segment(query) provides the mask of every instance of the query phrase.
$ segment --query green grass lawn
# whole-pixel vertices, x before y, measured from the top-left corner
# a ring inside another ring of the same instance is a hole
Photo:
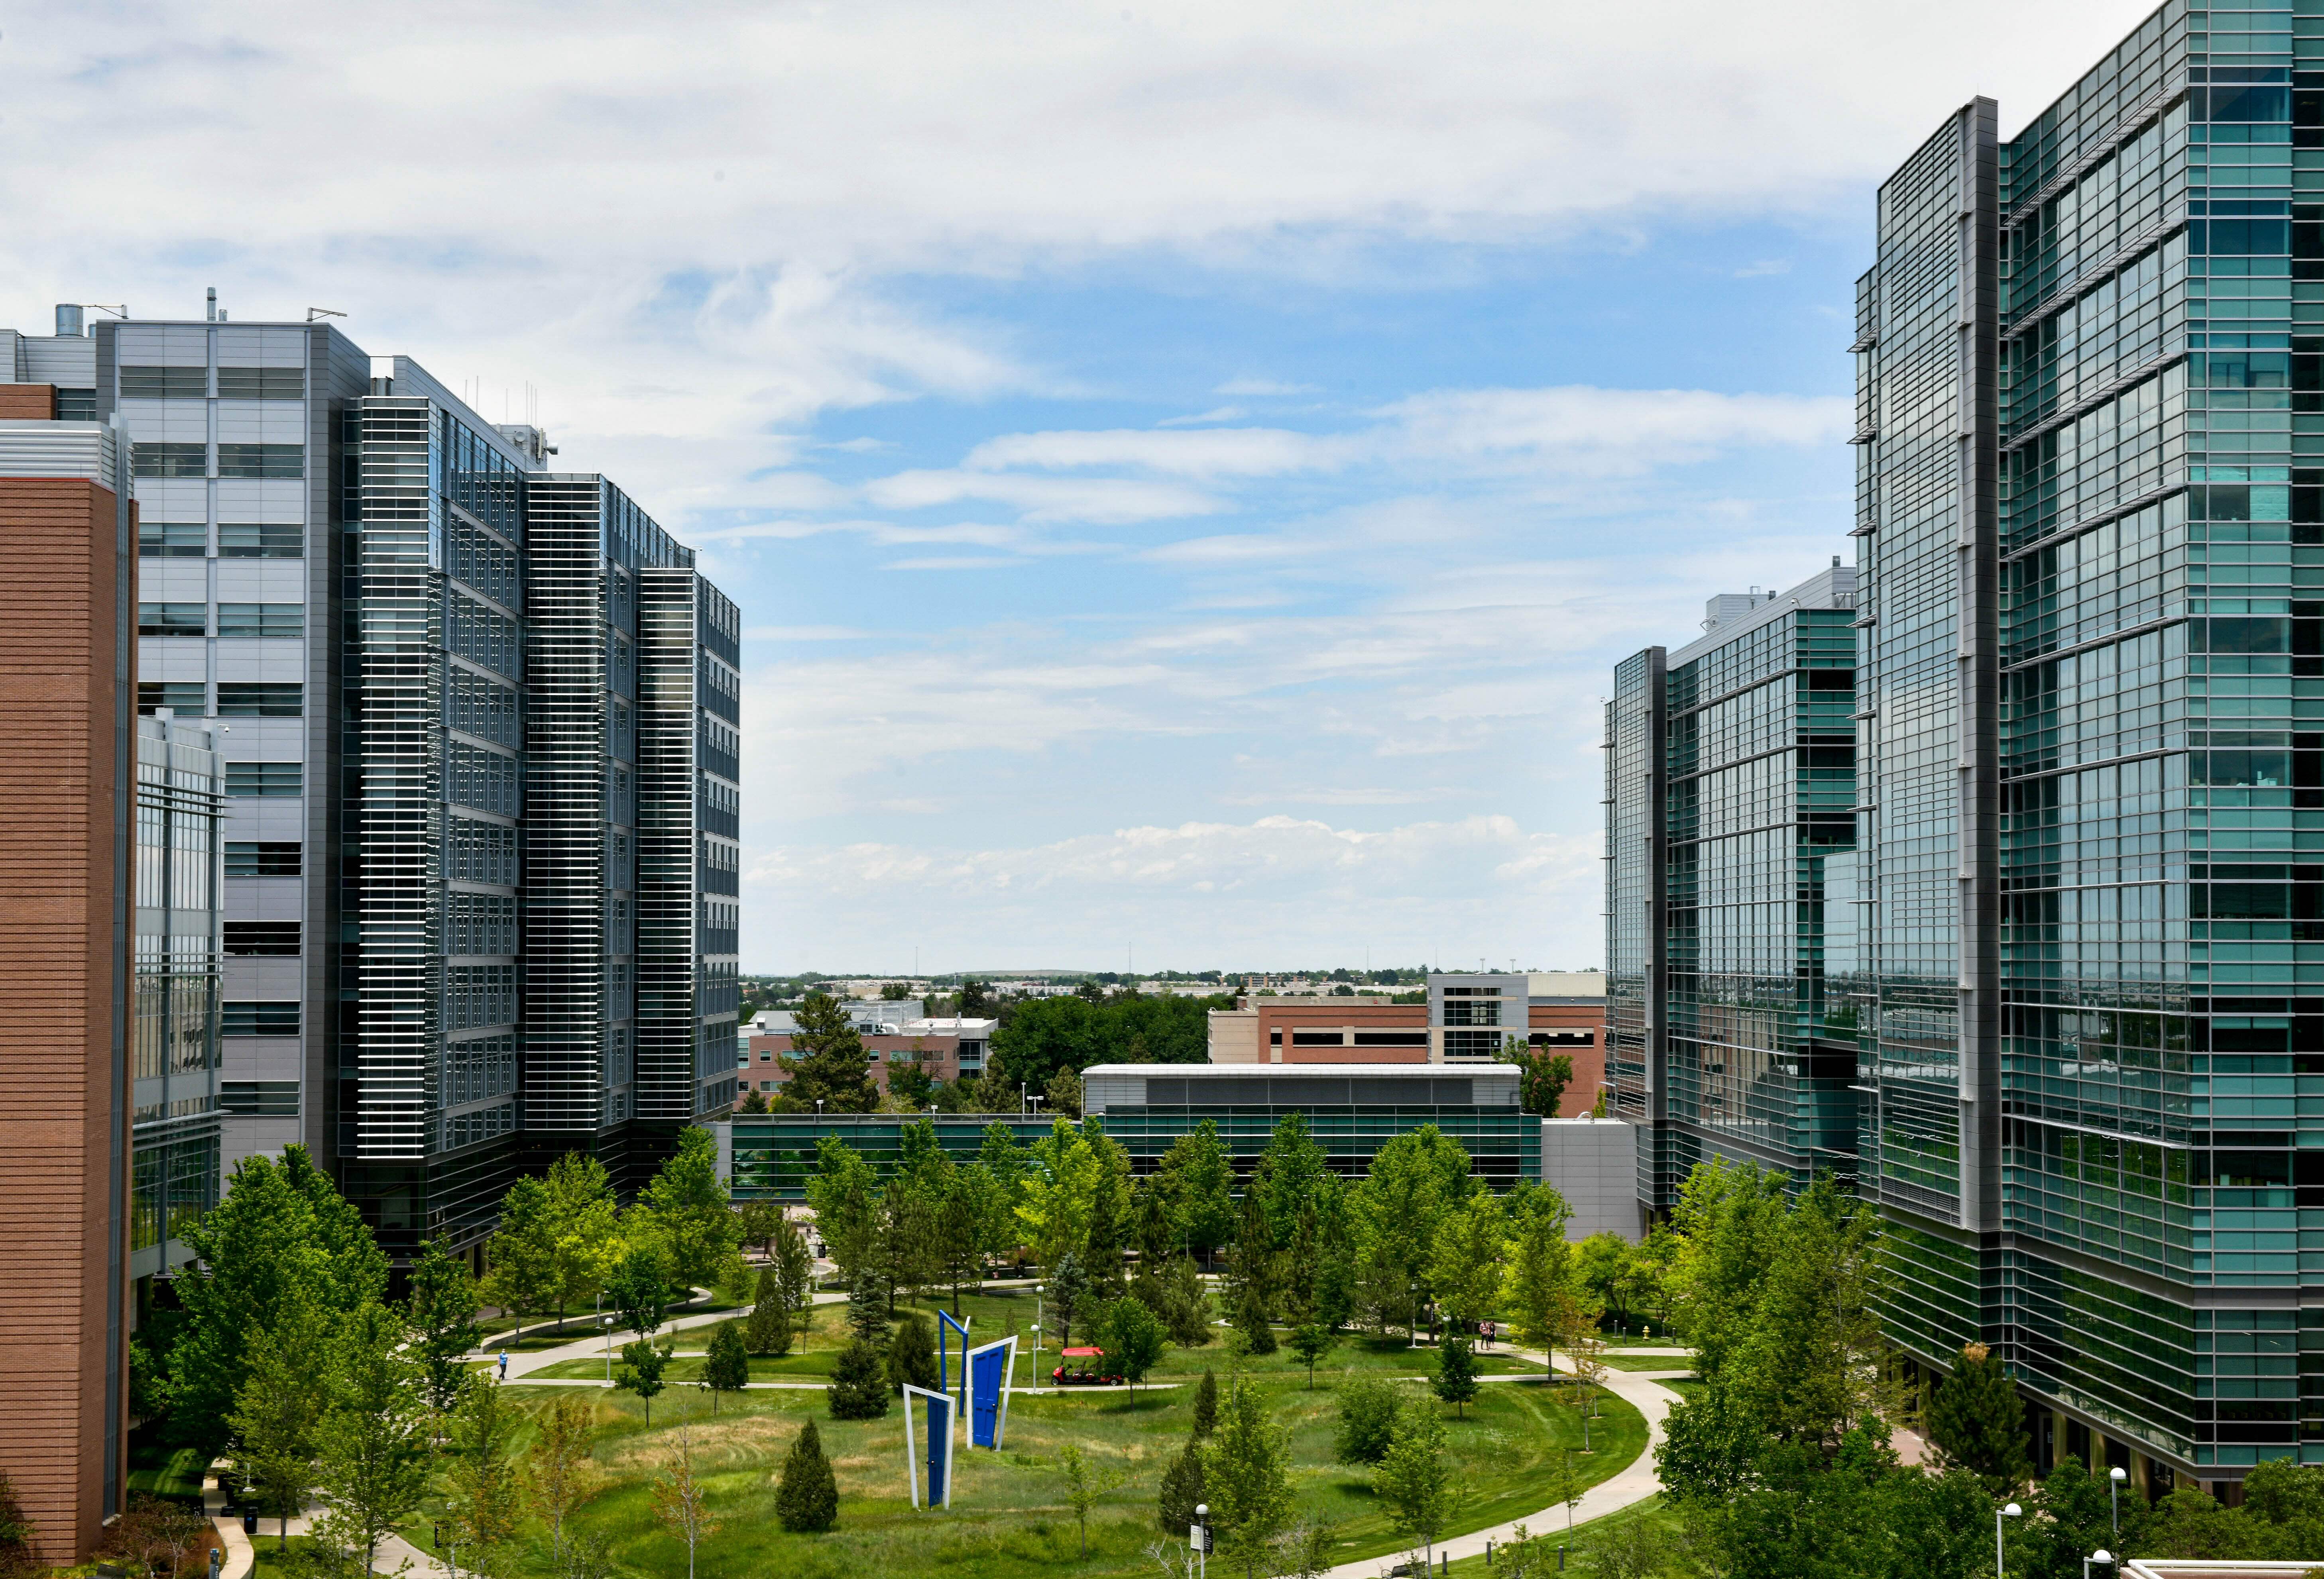
[[[1674,1547],[1681,1538],[1679,1515],[1657,1495],[1611,1514],[1575,1525],[1570,1533],[1563,1521],[1536,1524],[1528,1521],[1529,1535],[1549,1538],[1553,1545],[1566,1545],[1568,1571],[1578,1574],[1590,1570],[1589,1556],[1597,1545],[1618,1530],[1644,1520],[1666,1547]],[[1495,1572],[1506,1574],[1506,1566],[1489,1571],[1483,1556],[1451,1562],[1448,1571],[1452,1579],[1492,1579]]]
[[[127,1486],[131,1492],[167,1497],[200,1497],[209,1456],[192,1447],[171,1447],[159,1442],[156,1429],[148,1427],[132,1434]]]
[[[1691,1371],[1693,1365],[1692,1357],[1683,1355],[1630,1355],[1610,1350],[1600,1356],[1601,1363],[1612,1369],[1628,1372],[1682,1372]]]
[[[606,1482],[578,1515],[581,1525],[609,1540],[616,1561],[642,1574],[676,1576],[685,1571],[685,1547],[653,1523],[648,1488],[667,1471],[687,1433],[723,1526],[700,1552],[697,1578],[955,1574],[978,1579],[1046,1579],[1059,1566],[1091,1574],[1127,1574],[1149,1568],[1143,1547],[1161,1536],[1153,1502],[1161,1471],[1185,1441],[1193,1390],[1182,1387],[1139,1391],[1093,1388],[1012,1400],[1004,1453],[963,1451],[951,1512],[914,1512],[906,1496],[901,1409],[877,1422],[833,1422],[820,1391],[760,1391],[711,1404],[698,1389],[673,1390],[656,1400],[650,1428],[628,1394],[586,1393],[599,1422],[595,1455]],[[1580,1459],[1582,1431],[1569,1387],[1517,1383],[1487,1387],[1462,1417],[1447,1420],[1460,1500],[1452,1534],[1533,1514],[1546,1500],[1544,1473],[1558,1455],[1572,1449],[1592,1483],[1628,1464],[1644,1443],[1643,1421],[1619,1400],[1603,1396],[1591,1431],[1597,1452]],[[1390,1370],[1386,1355],[1357,1344],[1320,1368],[1314,1391],[1283,1354],[1249,1362],[1248,1375],[1263,1391],[1268,1415],[1289,1430],[1298,1504],[1335,1525],[1337,1562],[1365,1559],[1402,1550],[1370,1489],[1368,1473],[1331,1463],[1334,1384],[1351,1368]],[[840,1527],[820,1537],[788,1535],[772,1517],[774,1479],[803,1419],[815,1418],[840,1483]],[[1091,1557],[1082,1563],[1057,1461],[1065,1444],[1074,1441],[1120,1480],[1091,1519]],[[1219,1347],[1171,1354],[1163,1376],[1197,1374],[1206,1363],[1226,1375],[1227,1356]],[[512,1397],[531,1404],[567,1393],[512,1384]],[[539,1574],[552,1571],[546,1550],[535,1546],[521,1566]]]

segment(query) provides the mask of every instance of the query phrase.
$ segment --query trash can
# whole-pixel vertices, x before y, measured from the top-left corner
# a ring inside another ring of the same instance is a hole
[[[243,1529],[246,1536],[256,1536],[258,1524],[258,1516],[254,1510],[245,1510],[242,1516]]]

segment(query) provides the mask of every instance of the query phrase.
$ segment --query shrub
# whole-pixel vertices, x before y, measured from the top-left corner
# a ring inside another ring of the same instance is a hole
[[[1390,1446],[1398,1414],[1399,1400],[1394,1384],[1386,1379],[1349,1373],[1338,1391],[1339,1417],[1334,1430],[1334,1456],[1342,1464],[1377,1464],[1384,1459]]]
[[[897,1327],[890,1342],[886,1360],[887,1379],[898,1388],[909,1385],[933,1391],[938,1387],[938,1374],[932,1327],[925,1317],[916,1313],[907,1315]]]
[[[890,1390],[885,1376],[881,1346],[861,1337],[853,1337],[843,1347],[835,1360],[828,1396],[830,1412],[835,1419],[868,1419],[883,1418],[890,1406]]]
[[[818,1532],[830,1529],[836,1521],[837,1498],[835,1474],[821,1448],[818,1430],[811,1419],[806,1422],[786,1460],[779,1480],[776,1499],[777,1516],[785,1529],[793,1532]]]

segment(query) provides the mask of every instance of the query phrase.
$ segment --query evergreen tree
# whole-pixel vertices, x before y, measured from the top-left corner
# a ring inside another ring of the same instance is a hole
[[[1206,1366],[1195,1392],[1192,1414],[1192,1440],[1200,1441],[1212,1435],[1215,1428],[1218,1407],[1218,1389],[1213,1371]]]
[[[826,1401],[834,1419],[869,1419],[885,1417],[890,1403],[890,1390],[884,1375],[882,1347],[861,1336],[851,1336],[835,1360]]]
[[[1158,1281],[1162,1303],[1158,1308],[1173,1342],[1182,1347],[1199,1347],[1213,1341],[1211,1300],[1193,1261],[1181,1255],[1171,1262]]]
[[[785,1529],[795,1533],[825,1531],[833,1528],[836,1519],[837,1497],[835,1474],[821,1448],[818,1429],[811,1419],[806,1421],[786,1459],[779,1480],[776,1499],[776,1515]]]
[[[1249,1330],[1251,1325],[1250,1312],[1255,1309],[1262,1321],[1273,1313],[1278,1294],[1276,1244],[1256,1185],[1244,1194],[1239,1214],[1237,1235],[1228,1275],[1228,1297],[1236,1312],[1237,1324]]]
[[[1319,1182],[1315,1198],[1316,1244],[1314,1279],[1309,1302],[1312,1320],[1336,1333],[1349,1323],[1354,1309],[1354,1248],[1350,1234],[1346,1187],[1336,1175],[1327,1173]]]
[[[772,1239],[772,1261],[770,1270],[774,1272],[779,1306],[797,1330],[803,1330],[813,1301],[813,1260],[806,1236],[798,1226],[786,1214],[779,1217]]]
[[[885,1348],[890,1325],[887,1294],[874,1269],[866,1267],[860,1270],[851,1283],[847,1308],[847,1323],[854,1337],[878,1350]]]
[[[785,1077],[784,1095],[812,1111],[818,1099],[832,1113],[872,1113],[879,1108],[879,1091],[869,1072],[869,1062],[861,1036],[839,1000],[820,992],[809,992],[796,1013],[797,1028],[792,1036],[792,1051],[779,1060]]]
[[[1246,1285],[1237,1314],[1237,1327],[1246,1341],[1248,1352],[1256,1355],[1272,1354],[1278,1346],[1260,1292],[1256,1287]]]
[[[708,1344],[704,1372],[705,1385],[711,1391],[715,1411],[719,1392],[744,1391],[750,1377],[750,1363],[741,1327],[733,1321],[718,1324]]]
[[[776,1266],[762,1266],[758,1276],[753,1306],[748,1322],[744,1344],[749,1354],[770,1356],[782,1356],[789,1352],[794,1336],[790,1313],[784,1308],[779,1277]]]
[[[1287,1521],[1292,1507],[1286,1431],[1269,1413],[1255,1388],[1240,1377],[1231,1380],[1215,1433],[1205,1446],[1204,1477],[1223,1556],[1241,1566],[1246,1579],[1257,1579],[1271,1540]]]
[[[1195,1519],[1194,1510],[1207,1501],[1204,1472],[1204,1456],[1200,1440],[1191,1440],[1166,1468],[1160,1482],[1157,1513],[1160,1526],[1165,1532],[1184,1540]]]
[[[1130,1226],[1128,1158],[1120,1144],[1101,1134],[1092,1143],[1096,1160],[1083,1263],[1094,1298],[1110,1301],[1125,1292],[1124,1257]]]
[[[479,1307],[475,1285],[464,1262],[451,1258],[439,1239],[430,1238],[412,1267],[407,1315],[424,1371],[424,1384],[430,1406],[439,1413],[450,1410],[466,1380],[462,1360],[482,1336],[474,1320]]]
[[[888,1378],[896,1388],[909,1385],[933,1391],[938,1386],[938,1375],[933,1329],[926,1317],[916,1312],[907,1314],[890,1340],[885,1361]]]
[[[1476,1397],[1479,1389],[1472,1342],[1463,1336],[1448,1336],[1440,1346],[1437,1373],[1431,1383],[1438,1400],[1456,1404],[1456,1414]]]
[[[1056,1331],[1060,1350],[1070,1344],[1073,1326],[1080,1308],[1090,1298],[1090,1287],[1077,1256],[1068,1253],[1061,1257],[1052,1269],[1047,1289],[1047,1309]]]
[[[1938,1386],[1926,1412],[1927,1435],[1947,1464],[1974,1473],[1997,1498],[2015,1490],[2031,1474],[2024,1404],[2004,1363],[1979,1343],[1964,1347],[1952,1375]]]

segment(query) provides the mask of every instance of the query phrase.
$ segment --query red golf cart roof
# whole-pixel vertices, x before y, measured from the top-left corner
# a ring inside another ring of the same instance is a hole
[[[1098,1347],[1068,1347],[1062,1351],[1063,1357],[1098,1357],[1102,1355],[1104,1351]]]

